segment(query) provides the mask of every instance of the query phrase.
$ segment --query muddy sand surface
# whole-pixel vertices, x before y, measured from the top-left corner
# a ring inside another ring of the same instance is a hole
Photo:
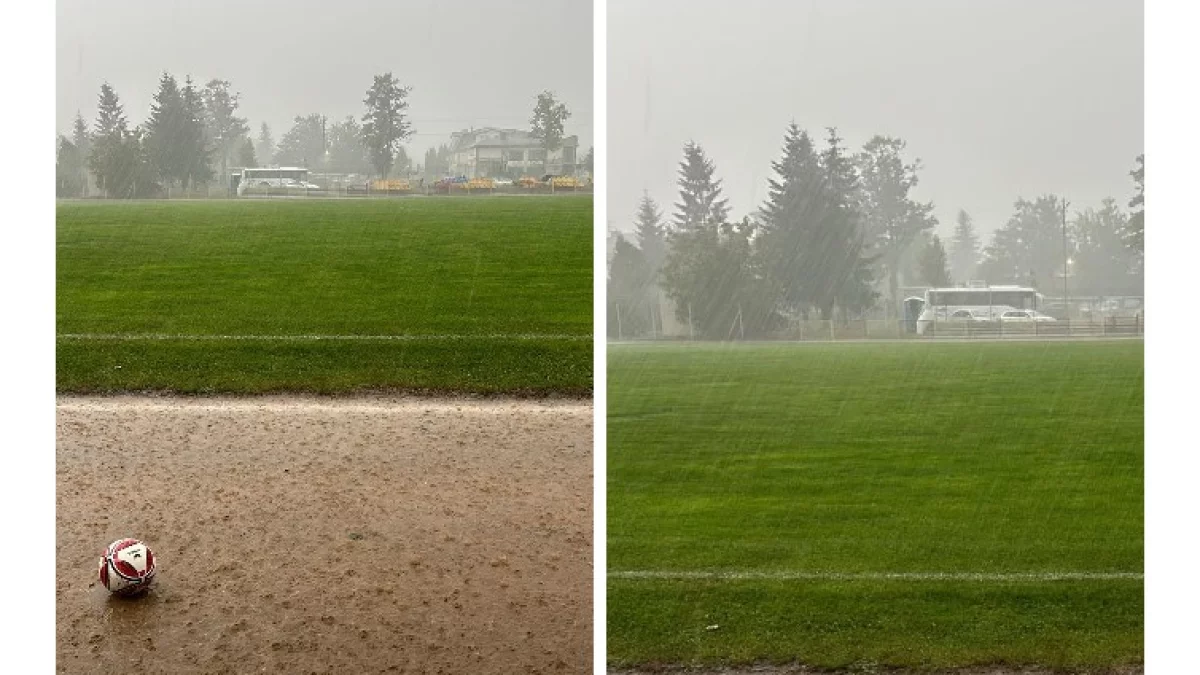
[[[59,672],[230,673],[588,673],[592,663],[592,410],[590,402],[261,398],[249,399],[91,398],[63,397],[57,401],[57,667]],[[110,541],[128,536],[144,539],[158,557],[158,583],[146,597],[136,600],[112,599],[95,578],[99,554]]]
[[[804,665],[772,665],[763,664],[726,668],[690,668],[679,665],[663,665],[657,668],[643,669],[608,669],[608,675],[1063,675],[1067,673],[1078,675],[1142,675],[1146,669],[1140,665],[1111,669],[1065,671],[1032,667],[1028,668],[1012,667],[1005,665],[983,665],[979,667],[938,670],[913,670],[905,668],[890,668],[872,664],[863,664],[856,668],[833,670],[818,668],[809,668]]]

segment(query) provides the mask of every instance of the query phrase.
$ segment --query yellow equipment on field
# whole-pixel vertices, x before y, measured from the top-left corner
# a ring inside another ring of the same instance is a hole
[[[372,182],[371,189],[375,191],[407,191],[411,189],[409,181],[400,179],[381,179]]]

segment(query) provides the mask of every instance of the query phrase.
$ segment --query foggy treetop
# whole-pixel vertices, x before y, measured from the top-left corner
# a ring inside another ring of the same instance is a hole
[[[1129,195],[1130,160],[1143,152],[1143,8],[1138,1],[1020,0],[891,2],[886,0],[776,2],[757,0],[733,3],[714,0],[608,1],[608,209],[612,225],[629,232],[644,188],[660,205],[674,202],[680,149],[690,139],[701,143],[720,170],[733,219],[754,211],[766,200],[770,163],[778,155],[781,130],[792,120],[812,131],[835,125],[850,148],[858,148],[876,133],[906,140],[908,156],[922,160],[921,181],[913,196],[934,203],[943,239],[952,233],[958,209],[967,209],[984,238],[1007,221],[1019,196],[1064,194],[1073,204],[1099,207],[1104,197]]]
[[[495,126],[526,129],[536,95],[549,88],[573,110],[567,133],[579,136],[582,148],[592,145],[592,6],[589,0],[512,3],[477,0],[447,2],[315,2],[311,0],[194,3],[156,0],[126,0],[115,5],[82,0],[57,1],[56,130],[68,134],[77,109],[89,121],[96,115],[96,92],[105,80],[118,92],[132,123],[140,123],[149,110],[158,80],[164,71],[205,81],[214,78],[226,79],[241,96],[239,110],[257,134],[260,122],[267,122],[278,139],[295,117],[319,112],[334,120],[362,113],[364,91],[375,74],[391,70],[403,85],[412,87],[410,114],[416,133],[408,142],[409,154],[419,158],[427,147],[446,142],[450,133],[472,126]]]

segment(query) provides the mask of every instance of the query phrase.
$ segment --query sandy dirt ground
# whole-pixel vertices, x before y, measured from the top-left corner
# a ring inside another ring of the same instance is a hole
[[[590,402],[261,398],[257,399],[67,398],[57,400],[57,670],[69,673],[387,673],[590,673],[592,660],[592,410]],[[139,600],[114,599],[97,582],[98,557],[109,541],[128,536],[144,539],[158,557],[156,588]]]
[[[942,670],[913,670],[898,668],[890,668],[866,664],[850,669],[835,670],[810,668],[802,665],[764,665],[733,668],[688,668],[680,666],[666,666],[656,669],[609,669],[609,675],[1062,675],[1066,672],[1091,675],[1143,675],[1144,666],[1132,666],[1127,668],[1074,671],[1058,671],[1042,668],[1018,668],[999,666],[989,666]]]

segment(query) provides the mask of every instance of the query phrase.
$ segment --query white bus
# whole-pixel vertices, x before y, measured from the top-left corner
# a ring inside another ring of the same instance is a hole
[[[237,195],[243,195],[248,188],[288,188],[300,190],[320,188],[308,181],[309,172],[308,168],[294,167],[274,167],[270,168],[243,168],[234,172]]]
[[[917,334],[924,334],[934,322],[975,321],[999,321],[1005,313],[1017,310],[1030,310],[1038,313],[1044,303],[1044,298],[1036,289],[1018,286],[975,286],[971,287],[933,288],[926,290],[923,304],[916,321]]]

